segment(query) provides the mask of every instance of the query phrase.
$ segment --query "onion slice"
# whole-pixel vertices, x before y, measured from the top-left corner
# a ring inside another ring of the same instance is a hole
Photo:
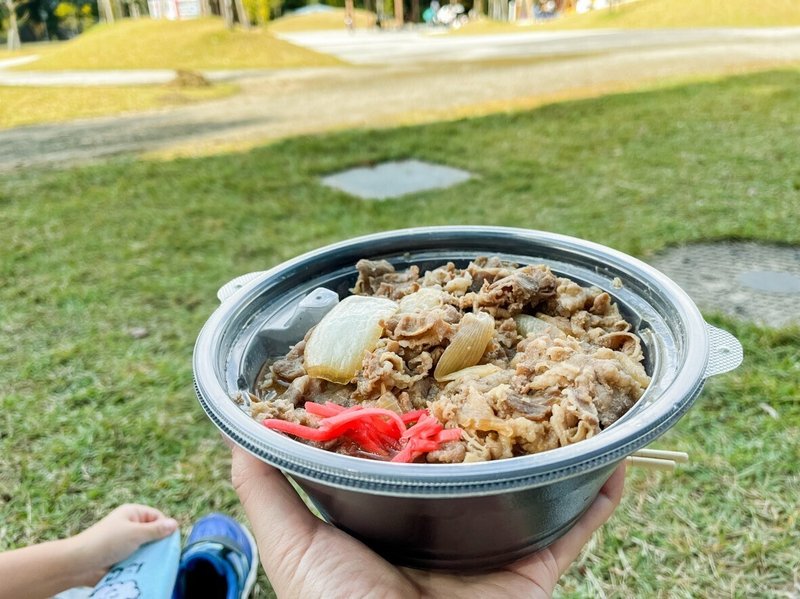
[[[447,375],[477,364],[483,355],[488,344],[494,335],[495,321],[491,315],[483,312],[467,313],[461,320],[458,330],[453,337],[450,343],[441,356],[434,371],[434,378],[441,383]]]
[[[398,309],[398,303],[385,298],[362,296],[348,296],[327,313],[312,332],[304,350],[304,366],[308,375],[341,384],[349,383],[360,369],[365,353],[374,349],[383,331],[381,321],[393,315]]]
[[[501,368],[493,364],[483,364],[469,367],[441,376],[438,382],[451,382],[468,376],[474,378],[482,378],[495,373],[501,370]]]
[[[537,317],[525,314],[519,314],[513,317],[516,324],[518,334],[524,338],[525,338],[532,334],[536,336],[540,335],[548,330],[551,326],[549,323]]]
[[[403,314],[428,311],[442,306],[444,294],[441,290],[435,288],[423,287],[417,291],[405,296],[399,300],[399,313]]]

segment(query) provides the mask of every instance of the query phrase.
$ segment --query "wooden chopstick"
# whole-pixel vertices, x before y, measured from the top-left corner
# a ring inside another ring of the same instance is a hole
[[[688,454],[684,452],[680,452],[664,450],[646,449],[641,449],[626,458],[626,462],[632,466],[637,466],[655,470],[670,471],[674,471],[676,467],[677,463],[686,463],[690,460]]]
[[[660,450],[644,448],[635,452],[631,455],[638,457],[671,460],[678,463],[688,463],[689,459],[688,453],[675,451]]]
[[[674,471],[676,467],[676,462],[669,460],[653,458],[649,458],[633,456],[626,457],[627,464],[631,466],[636,466],[643,467],[654,470]]]

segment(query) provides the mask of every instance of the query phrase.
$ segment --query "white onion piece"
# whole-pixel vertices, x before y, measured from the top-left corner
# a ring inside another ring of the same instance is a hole
[[[501,370],[500,367],[493,364],[483,364],[469,367],[456,371],[441,377],[438,382],[448,382],[457,380],[469,376],[475,378],[482,378]]]
[[[440,289],[424,287],[415,292],[405,296],[399,300],[399,313],[413,313],[426,311],[441,307],[443,304],[443,293]]]
[[[518,334],[524,338],[532,334],[537,335],[537,336],[547,331],[547,330],[551,325],[547,322],[537,317],[525,314],[519,314],[513,317],[516,323],[517,330]]]
[[[381,395],[377,401],[375,407],[392,411],[402,415],[403,414],[403,410],[396,398],[390,393],[386,393]]]
[[[487,346],[494,334],[495,320],[491,315],[483,312],[467,313],[461,320],[458,330],[438,361],[434,374],[434,378],[439,381],[449,374],[477,364],[483,355]]]
[[[327,313],[312,332],[304,350],[304,364],[306,372],[312,377],[324,379],[335,383],[346,384],[353,379],[361,367],[365,352],[373,350],[383,331],[380,322],[394,314],[398,308],[398,303],[385,298],[361,296],[348,296]]]

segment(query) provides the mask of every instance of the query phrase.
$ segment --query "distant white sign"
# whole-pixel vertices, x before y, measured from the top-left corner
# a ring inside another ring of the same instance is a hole
[[[200,0],[148,0],[148,6],[151,17],[155,19],[181,20],[198,18],[200,15]]]

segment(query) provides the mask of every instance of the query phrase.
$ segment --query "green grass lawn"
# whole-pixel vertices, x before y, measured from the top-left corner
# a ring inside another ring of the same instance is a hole
[[[792,70],[551,105],[531,111],[415,127],[299,138],[237,154],[159,162],[120,159],[90,167],[5,174],[0,181],[0,281],[0,549],[75,532],[121,501],[144,501],[159,506],[187,525],[211,509],[241,514],[228,481],[228,454],[193,396],[190,358],[198,330],[216,305],[215,290],[235,275],[265,268],[310,249],[359,234],[409,226],[443,224],[491,224],[536,228],[587,238],[646,259],[667,246],[710,239],[751,239],[800,245],[800,114],[797,110],[800,72]],[[559,594],[571,597],[787,597],[794,591],[800,562],[797,511],[800,483],[800,327],[771,331],[709,314],[706,318],[738,335],[745,347],[745,363],[736,372],[710,380],[694,408],[658,444],[690,452],[692,462],[672,475],[631,470],[623,504],[564,579]],[[475,172],[479,176],[457,188],[368,204],[318,185],[319,176],[340,168],[408,157],[440,161]],[[258,598],[271,594],[262,576]],[[773,419],[760,405],[770,405],[780,416]]]
[[[206,18],[186,21],[177,21],[142,19],[136,20],[126,19],[112,25],[97,25],[81,36],[67,42],[36,47],[41,59],[15,68],[22,70],[115,69],[182,69],[191,70],[304,67],[309,66],[328,66],[342,64],[337,59],[308,50],[279,39],[267,31],[256,28],[250,31],[228,30],[220,18]]]
[[[793,0],[710,0],[638,0],[621,6],[613,10],[600,10],[582,14],[572,14],[548,21],[527,24],[501,23],[484,20],[469,24],[462,29],[456,30],[456,34],[477,34],[516,31],[607,28],[626,29],[732,27],[800,26],[800,2]]]

